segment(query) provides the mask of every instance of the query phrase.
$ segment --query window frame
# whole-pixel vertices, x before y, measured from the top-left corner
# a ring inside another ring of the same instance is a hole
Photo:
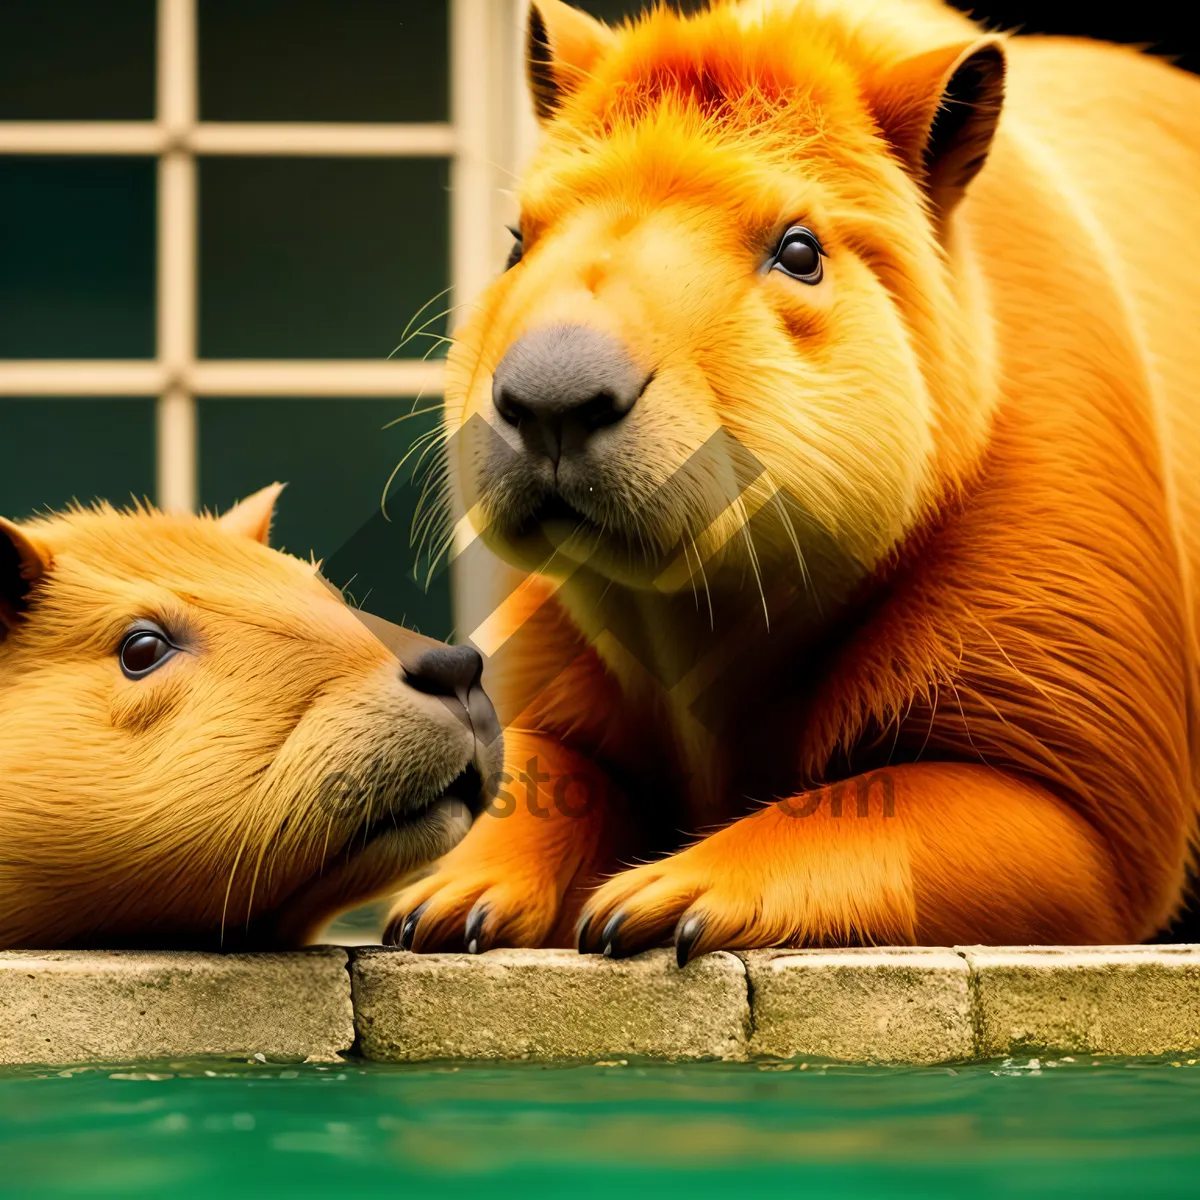
[[[511,206],[511,174],[532,147],[533,125],[520,70],[526,0],[450,0],[450,121],[434,123],[201,122],[198,117],[197,0],[157,0],[156,119],[147,121],[0,121],[0,155],[119,155],[157,158],[157,223],[156,358],[152,360],[0,360],[0,397],[156,397],[156,499],[165,510],[196,511],[198,456],[197,397],[432,397],[442,395],[443,364],[418,360],[204,360],[197,357],[197,158],[207,155],[319,157],[380,156],[444,157],[450,162],[450,301],[453,323],[499,269],[508,251],[503,227]]]

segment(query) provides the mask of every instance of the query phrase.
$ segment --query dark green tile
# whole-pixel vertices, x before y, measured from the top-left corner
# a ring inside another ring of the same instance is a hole
[[[270,0],[201,0],[199,7],[200,90],[201,116],[207,120],[290,121],[375,121],[420,122],[448,119],[448,0]]]
[[[16,520],[47,508],[61,508],[74,499],[85,502],[103,498],[122,506],[133,498],[155,498],[155,400],[147,399],[0,398],[0,446],[4,447],[5,468],[0,473],[0,514]]]
[[[410,316],[448,284],[448,163],[441,159],[206,158],[200,162],[200,348],[204,358],[384,358],[394,349]],[[434,342],[418,337],[404,354],[420,358]],[[443,320],[430,325],[430,332],[442,332]]]
[[[1082,4],[1077,0],[989,0],[979,5],[966,0],[956,0],[956,6],[994,29],[1014,29],[1023,33],[1080,36],[1144,46],[1174,63],[1194,72],[1200,69],[1200,54],[1194,26],[1195,12],[1192,6],[1173,0],[1143,0],[1135,5],[1106,5]]]
[[[991,29],[1014,29],[1025,33],[1079,36],[1143,46],[1192,72],[1200,70],[1200,57],[1192,23],[1196,17],[1191,7],[1174,0],[1144,0],[1135,6],[1082,4],[1079,0],[988,0],[982,4],[969,0],[954,0],[953,5]],[[656,0],[571,0],[572,4],[611,24],[651,7]],[[708,7],[710,0],[664,0],[667,6],[687,13]]]
[[[155,356],[156,166],[151,159],[115,157],[0,157],[0,358],[132,358]]]
[[[153,0],[1,0],[0,5],[0,120],[124,120],[153,119],[155,112],[155,62],[156,6]]]
[[[414,409],[413,399],[202,399],[200,402],[200,503],[219,510],[276,479],[288,483],[278,508],[273,543],[301,557],[315,556],[325,561],[327,573],[341,586],[349,585],[357,600],[374,613],[443,638],[450,633],[449,577],[440,571],[427,591],[425,581],[429,558],[414,545],[413,524],[424,475],[412,473],[417,454],[394,479],[388,498],[389,523],[381,515],[381,499],[394,469],[417,438],[437,426],[437,413],[431,412],[384,427]],[[432,408],[425,400],[416,409]]]
[[[573,0],[573,6],[584,10],[602,20],[613,24],[618,23],[626,17],[636,15],[654,6],[654,0]],[[684,12],[694,11],[708,7],[708,0],[668,0],[667,6]]]

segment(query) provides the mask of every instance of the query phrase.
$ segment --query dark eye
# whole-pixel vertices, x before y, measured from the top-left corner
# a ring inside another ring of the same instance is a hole
[[[823,252],[818,238],[807,228],[798,226],[788,229],[781,239],[771,267],[777,268],[793,278],[811,285],[820,282],[823,272]]]
[[[150,674],[177,653],[177,649],[163,631],[152,625],[144,624],[127,633],[120,647],[119,656],[121,668],[125,676],[132,680],[139,680]]]
[[[523,238],[520,228],[509,226],[509,231],[513,236],[514,242],[505,265],[506,272],[520,262],[523,254]]]

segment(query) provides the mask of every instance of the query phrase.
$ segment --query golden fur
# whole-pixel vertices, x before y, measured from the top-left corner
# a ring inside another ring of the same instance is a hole
[[[436,799],[473,757],[473,736],[439,700],[404,685],[396,659],[307,563],[266,546],[276,486],[218,518],[167,515],[153,510],[80,509],[21,525],[0,523],[0,947],[298,945],[334,912],[392,888],[408,871],[449,848],[470,823],[461,804]],[[118,648],[134,622],[156,621],[184,650],[144,679],[128,679],[119,667]]]
[[[582,906],[581,947],[621,954],[676,935],[681,957],[721,947],[853,942],[1127,942],[1152,936],[1180,906],[1197,806],[1196,577],[1200,564],[1199,240],[1200,81],[1135,51],[1080,40],[992,36],[936,0],[745,0],[685,18],[663,8],[612,31],[551,0],[534,0],[530,72],[544,137],[520,192],[524,257],[487,292],[451,354],[446,407],[459,500],[497,553],[537,577],[505,604],[499,707],[512,726],[507,772],[583,778],[599,799],[587,817],[483,819],[435,874],[398,898],[397,918],[424,904],[413,941],[421,949],[455,944],[473,904],[486,909],[479,944],[566,939],[591,882],[638,855],[678,851],[616,875]],[[615,336],[652,378],[633,410],[546,483],[520,455],[496,456],[486,443],[506,437],[492,406],[492,371],[523,333],[565,321]],[[811,227],[826,248],[825,278],[812,288],[764,267],[781,228]],[[577,528],[529,528],[544,488],[557,487],[584,517]],[[497,602],[512,585],[496,565]]]

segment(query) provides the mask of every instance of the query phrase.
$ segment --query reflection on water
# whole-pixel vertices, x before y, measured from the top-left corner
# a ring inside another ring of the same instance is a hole
[[[276,1066],[260,1063],[160,1063],[66,1070],[0,1070],[0,1195],[214,1195],[385,1195],[454,1197],[559,1195],[588,1196],[722,1196],[754,1189],[851,1195],[1113,1195],[1195,1195],[1200,1188],[1200,1068],[1194,1060],[1109,1060],[1036,1058],[957,1068],[901,1069],[798,1063],[764,1065],[460,1066]]]
[[[341,914],[315,935],[313,939],[314,944],[345,946],[376,945],[380,944],[391,905],[391,899],[378,900]]]

